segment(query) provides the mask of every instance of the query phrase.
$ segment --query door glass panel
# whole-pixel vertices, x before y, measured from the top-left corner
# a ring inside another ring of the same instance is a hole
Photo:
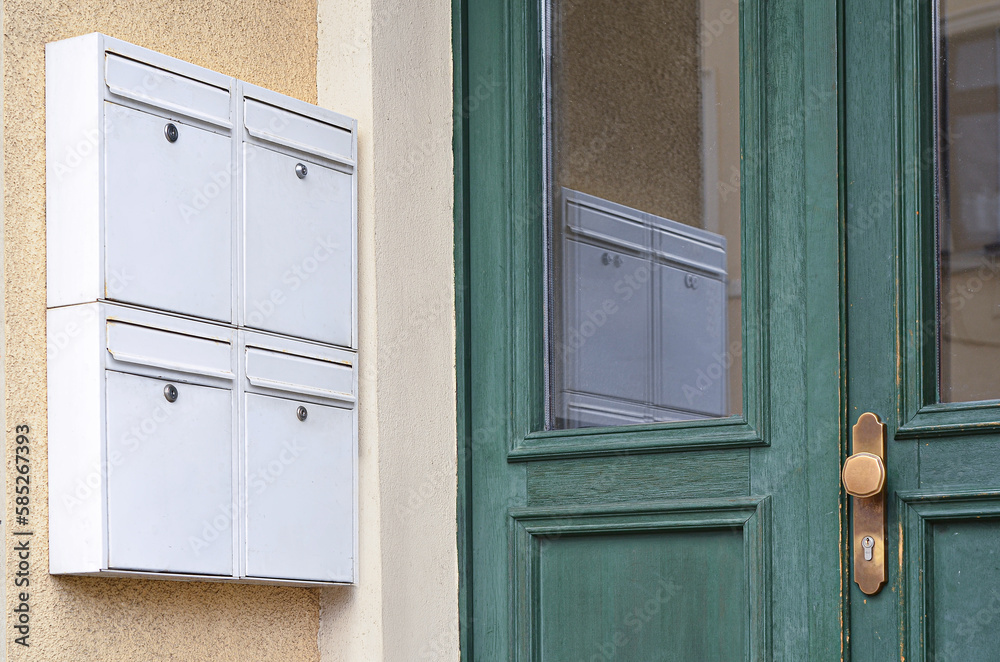
[[[555,0],[546,7],[546,160],[548,204],[546,297],[548,425],[556,429],[709,418],[742,412],[742,350],[741,339],[739,37],[737,0],[642,0],[626,3],[604,0]]]
[[[939,186],[938,223],[940,315],[939,322],[940,399],[943,403],[1000,399],[1000,208],[1000,4],[994,0],[941,0],[939,7],[938,76],[938,102]]]

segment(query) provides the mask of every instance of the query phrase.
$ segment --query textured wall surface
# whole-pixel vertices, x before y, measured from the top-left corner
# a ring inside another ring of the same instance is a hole
[[[92,660],[289,661],[318,660],[317,636],[319,597],[317,590],[175,582],[55,577],[48,575],[46,516],[46,429],[44,43],[96,30],[314,103],[316,95],[317,18],[315,0],[74,0],[70,1],[6,0],[3,5],[4,183],[4,264],[7,515],[14,515],[14,427],[26,424],[31,427],[31,524],[30,587],[18,589],[30,593],[31,627],[28,649],[15,643],[10,618],[17,594],[12,583],[17,564],[9,526],[7,532],[7,623],[4,634],[10,660],[86,662]]]
[[[622,7],[616,0],[589,0],[585,3],[565,1],[556,2],[553,12],[553,87],[554,165],[557,184],[694,226],[702,226],[702,165],[701,96],[699,49],[699,4],[682,0],[637,0]]]
[[[364,361],[360,389],[361,579],[357,590],[327,589],[323,590],[319,646],[324,660],[458,660],[458,583],[456,514],[455,323],[454,307],[451,2],[443,0],[414,3],[401,0],[319,0],[319,104],[339,108],[359,119],[359,224],[361,353]]]

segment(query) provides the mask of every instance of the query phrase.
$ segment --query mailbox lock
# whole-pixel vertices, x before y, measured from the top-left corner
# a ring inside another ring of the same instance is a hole
[[[692,289],[697,289],[699,284],[698,277],[695,275],[690,273],[685,275],[685,284],[687,288]]]
[[[173,143],[177,141],[179,136],[179,132],[175,124],[171,123],[167,123],[164,128],[164,133],[166,138],[168,142]]]
[[[306,165],[302,163],[298,163],[295,167],[295,174],[299,179],[303,179],[307,176],[308,172]]]
[[[302,406],[299,406],[296,411],[297,419],[304,422],[307,418],[308,414],[306,407]]]
[[[164,397],[168,402],[172,403],[176,401],[178,397],[178,390],[173,384],[169,384],[164,387]]]

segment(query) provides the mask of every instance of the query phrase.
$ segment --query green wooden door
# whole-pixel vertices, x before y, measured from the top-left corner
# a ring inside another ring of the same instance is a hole
[[[851,0],[844,4],[844,192],[847,246],[847,360],[849,421],[866,411],[877,412],[887,423],[888,584],[872,598],[850,583],[849,647],[853,660],[1000,660],[1000,410],[996,401],[1000,396],[1000,299],[998,295],[997,112],[999,23],[994,3],[914,0],[883,4]]]
[[[744,0],[699,21],[702,41],[719,36],[738,14],[740,166],[732,182],[741,198],[739,326],[742,406],[733,416],[605,427],[553,426],[546,394],[552,387],[546,344],[551,201],[547,196],[546,89],[547,3],[493,0],[455,5],[457,232],[460,412],[463,430],[460,488],[463,655],[467,660],[991,660],[1000,644],[1000,470],[998,394],[973,403],[961,388],[961,362],[990,342],[976,335],[957,350],[952,329],[963,318],[938,314],[938,210],[941,159],[935,95],[937,19],[933,3],[909,0],[893,3]],[[854,585],[850,500],[841,490],[840,473],[853,423],[868,410],[887,422],[888,584],[876,596],[866,596]],[[949,272],[940,296],[964,300],[963,289],[992,290]],[[569,2],[575,13],[608,3]],[[613,130],[590,143],[599,147],[618,138]],[[975,277],[997,281],[995,268]]]

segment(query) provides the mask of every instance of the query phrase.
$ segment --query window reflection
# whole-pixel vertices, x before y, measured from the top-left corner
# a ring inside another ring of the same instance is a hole
[[[548,245],[549,426],[565,428],[693,419],[731,415],[742,411],[742,362],[740,298],[740,181],[738,1],[642,0],[626,3],[603,0],[555,0],[549,7],[547,52],[547,161],[550,202]]]
[[[938,101],[939,185],[938,227],[940,320],[940,393],[942,402],[974,401],[1000,398],[1000,217],[1000,33],[1000,1],[942,0],[939,7],[939,72]]]

